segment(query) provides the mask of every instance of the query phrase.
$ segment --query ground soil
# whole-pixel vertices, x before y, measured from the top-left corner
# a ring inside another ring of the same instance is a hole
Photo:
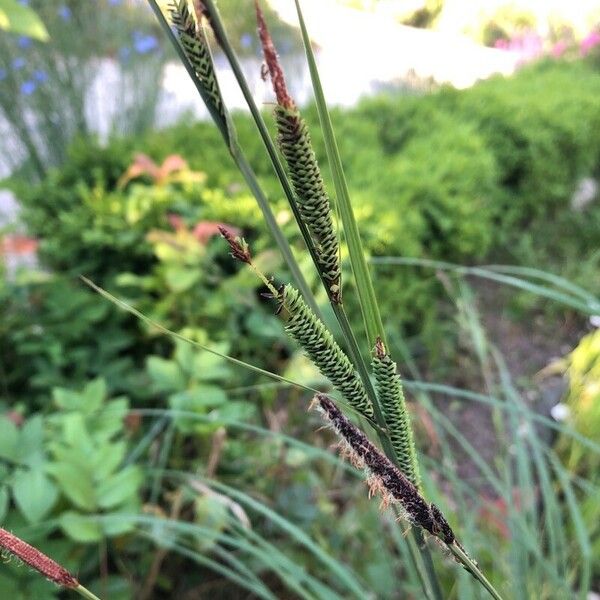
[[[510,309],[511,291],[488,282],[471,281],[476,295],[476,304],[487,339],[499,352],[504,360],[513,382],[521,397],[531,409],[546,416],[550,416],[552,408],[562,399],[566,386],[566,381],[562,374],[546,375],[543,370],[573,349],[588,327],[584,319],[567,311],[541,310],[525,314],[516,314]],[[481,457],[491,466],[507,440],[498,440],[491,409],[484,404],[470,401],[452,401],[436,399],[437,404],[454,425],[469,441]],[[452,443],[459,477],[473,486],[483,494],[494,497],[494,492],[482,476],[479,468],[458,443]],[[461,358],[465,366],[454,379],[445,377],[444,383],[483,393],[488,391],[481,375],[481,369],[473,353]],[[551,443],[554,430],[541,426],[537,433]],[[499,390],[491,390],[494,397]]]

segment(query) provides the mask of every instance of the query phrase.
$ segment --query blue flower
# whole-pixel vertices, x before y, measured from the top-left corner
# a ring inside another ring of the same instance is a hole
[[[26,64],[26,60],[22,57],[16,57],[12,62],[12,66],[14,70],[19,70],[25,67]]]
[[[41,84],[45,83],[48,79],[48,75],[45,71],[41,70],[35,70],[33,74],[35,81]]]
[[[246,49],[250,48],[252,45],[253,39],[250,33],[243,33],[240,39],[241,46]]]
[[[69,7],[65,5],[62,5],[58,10],[57,12],[58,16],[62,18],[65,22],[70,20],[72,15],[72,13]]]
[[[32,40],[30,37],[26,36],[19,36],[17,40],[17,44],[20,49],[25,49],[29,48],[32,44]]]
[[[21,93],[26,96],[29,96],[33,94],[37,88],[37,84],[35,81],[31,80],[26,80],[21,84],[20,89]]]
[[[6,69],[4,69],[0,68],[0,81],[5,80],[7,76],[7,72]]]
[[[133,44],[135,51],[139,54],[147,54],[158,48],[158,41],[156,37],[152,35],[146,35],[136,36],[136,32],[134,32],[134,40]]]
[[[108,0],[108,4],[111,6],[117,6],[121,4],[122,2],[122,0]]]
[[[29,6],[30,3],[29,0],[18,0],[18,3],[23,6]]]

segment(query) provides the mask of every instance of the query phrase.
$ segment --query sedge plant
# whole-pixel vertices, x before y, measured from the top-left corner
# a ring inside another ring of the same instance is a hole
[[[94,594],[85,587],[66,569],[42,552],[8,531],[0,527],[0,550],[9,554],[15,557],[36,571],[42,576],[64,589],[70,589],[76,592],[81,596],[90,600],[100,600]]]
[[[251,95],[228,39],[217,9],[212,0],[173,0],[169,8],[174,33],[155,0],[148,1],[174,44],[179,56],[196,85],[233,156],[267,216],[269,209],[256,178],[246,164],[219,90],[206,29],[211,28],[217,43],[225,53],[245,95],[261,136],[341,329],[349,354],[345,354],[320,318],[312,291],[308,289],[289,246],[276,225],[271,227],[288,266],[301,289],[288,284],[278,288],[263,275],[259,273],[278,305],[277,311],[286,319],[286,330],[338,391],[344,403],[373,425],[382,445],[383,452],[377,449],[362,431],[354,426],[327,396],[317,396],[315,402],[347,446],[354,461],[369,471],[372,488],[381,492],[415,528],[412,533],[411,557],[420,575],[425,597],[441,599],[442,593],[428,548],[424,543],[423,532],[431,533],[496,599],[500,596],[462,547],[440,510],[425,500],[419,487],[420,477],[412,430],[396,365],[386,349],[385,335],[372,281],[351,204],[338,150],[306,29],[298,3],[296,4],[337,198],[336,207],[342,224],[363,317],[368,346],[374,349],[372,366],[377,389],[372,385],[371,375],[344,307],[339,233],[334,228],[332,201],[325,187],[307,126],[287,89],[282,69],[258,2],[256,8],[259,34],[267,67],[277,100],[275,111],[279,149],[285,160],[284,166]],[[246,243],[223,231],[235,258],[253,266]]]

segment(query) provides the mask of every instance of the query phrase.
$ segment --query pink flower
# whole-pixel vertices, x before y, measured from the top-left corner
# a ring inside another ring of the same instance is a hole
[[[580,43],[580,51],[581,55],[585,55],[589,53],[595,46],[600,45],[600,31],[594,30],[589,33]]]
[[[564,40],[560,40],[552,47],[551,52],[552,56],[556,58],[560,58],[565,52],[567,50],[568,46],[567,42]]]
[[[205,221],[199,221],[194,228],[193,233],[200,243],[204,245],[214,236],[219,234],[224,229],[230,236],[239,236],[241,232],[238,228],[232,226],[221,222]]]

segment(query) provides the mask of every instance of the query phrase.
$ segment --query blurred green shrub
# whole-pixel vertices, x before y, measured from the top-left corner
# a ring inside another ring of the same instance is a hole
[[[600,173],[600,141],[594,132],[600,129],[600,75],[583,62],[544,62],[524,69],[509,79],[495,78],[463,91],[444,89],[424,97],[386,96],[366,100],[354,109],[333,114],[358,219],[368,251],[374,255],[401,255],[470,263],[488,259],[538,266],[594,287],[592,275],[600,262],[597,245],[600,228],[600,210],[597,202],[580,211],[571,209],[570,200],[580,178]],[[264,347],[264,361],[286,347],[278,338],[261,336],[273,328],[256,325],[271,316],[261,307],[254,280],[227,259],[220,242],[212,237],[219,221],[243,229],[257,255],[272,246],[253,198],[248,194],[214,127],[209,123],[182,124],[167,130],[112,142],[106,149],[82,140],[74,145],[63,167],[50,173],[39,186],[15,185],[29,233],[39,239],[42,265],[73,278],[83,273],[101,285],[119,288],[142,310],[175,330],[188,326],[202,328],[215,343],[241,339],[234,349],[242,356]],[[444,291],[434,273],[411,268],[379,267],[377,274],[383,314],[393,315],[394,326],[431,337]],[[286,204],[248,116],[235,115],[239,136],[290,238],[299,241]],[[124,334],[135,336],[138,368],[148,351],[168,356],[170,345],[158,344],[137,326],[125,325]],[[152,160],[134,177],[123,178],[135,163],[135,152],[143,149]],[[178,153],[190,164],[170,177],[159,173]],[[278,274],[279,266],[274,254],[265,254],[266,272]],[[314,128],[316,152],[323,161],[325,154],[318,128]],[[114,358],[131,350],[123,338]],[[310,106],[306,112],[309,122],[317,123],[316,111]],[[352,309],[354,295],[349,287],[346,299]],[[48,385],[61,384],[61,379],[47,378]],[[113,389],[136,393],[122,386]]]
[[[0,283],[0,302],[3,318],[0,328],[0,349],[3,361],[3,394],[7,401],[27,394],[42,401],[52,387],[77,385],[94,376],[105,375],[112,391],[140,399],[145,394],[143,367],[147,354],[170,354],[171,342],[112,306],[76,279],[83,274],[101,286],[121,290],[141,311],[175,331],[188,327],[202,328],[215,343],[241,338],[234,351],[237,356],[252,356],[255,362],[274,360],[273,346],[284,337],[275,317],[261,309],[255,278],[230,260],[216,226],[234,222],[253,243],[258,263],[268,272],[277,272],[280,260],[272,250],[260,251],[271,244],[264,233],[261,215],[253,198],[233,185],[228,191],[207,186],[205,173],[190,169],[182,158],[174,154],[157,164],[144,155],[135,156],[126,143],[117,142],[107,149],[81,141],[72,147],[69,161],[36,186],[16,185],[28,231],[39,240],[38,255],[42,266],[51,270],[51,274],[21,273]]]
[[[77,283],[63,276],[58,275],[29,280],[21,278],[13,282],[5,281],[0,284],[0,304],[2,311],[2,323],[0,327],[0,345],[2,352],[3,397],[10,404],[25,396],[29,404],[45,403],[49,390],[56,386],[78,385],[89,377],[101,376],[108,378],[112,390],[124,391],[136,386],[131,379],[136,356],[134,331],[125,315]]]
[[[139,513],[141,506],[139,494],[143,479],[139,467],[126,464],[125,457],[132,448],[126,422],[130,404],[126,398],[108,398],[104,379],[96,379],[87,383],[81,391],[58,388],[53,389],[53,412],[49,415],[41,413],[25,418],[16,412],[0,416],[0,518],[4,525],[17,533],[21,530],[34,531],[35,544],[52,551],[53,556],[79,569],[89,569],[87,546],[123,536],[133,528],[132,520],[120,519],[118,515]],[[41,582],[26,569],[2,568],[0,575],[0,596],[21,598],[36,597],[53,597],[59,590],[54,586]],[[58,528],[65,536],[59,541],[51,539]]]

